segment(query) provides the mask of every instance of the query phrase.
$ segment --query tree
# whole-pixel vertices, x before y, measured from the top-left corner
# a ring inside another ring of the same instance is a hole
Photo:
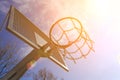
[[[17,56],[17,54],[19,50],[19,48],[17,48],[16,44],[8,43],[4,46],[0,45],[0,78],[1,78],[8,72],[18,63],[19,59]],[[0,42],[2,42],[1,40]]]
[[[32,77],[33,80],[65,80],[63,78],[59,79],[51,72],[45,68],[41,69],[37,72],[39,73],[35,73],[31,70],[28,71],[23,77],[23,78],[28,77]]]
[[[57,79],[50,71],[46,70],[46,68],[39,70],[38,75],[38,80],[57,80]]]

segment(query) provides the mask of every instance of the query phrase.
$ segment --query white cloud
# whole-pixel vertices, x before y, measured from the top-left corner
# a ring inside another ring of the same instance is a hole
[[[14,3],[19,4],[24,4],[29,2],[33,0],[12,0]]]
[[[16,6],[21,12],[25,13],[29,12],[29,11],[31,8],[30,3],[34,2],[32,1],[34,0],[12,0],[13,2]]]
[[[4,13],[7,13],[9,9],[8,6],[10,5],[8,1],[0,1],[0,11]]]
[[[49,31],[49,27],[53,24],[54,20],[59,14],[59,3],[54,0],[12,0],[13,2],[20,11],[34,23],[36,23],[34,24],[38,26],[43,30],[45,31],[43,32],[47,32]],[[57,4],[52,4],[55,3]]]
[[[61,3],[64,1],[49,0],[12,0],[14,5],[16,6],[14,7],[18,7],[16,8],[20,10],[18,11],[20,11],[27,17],[36,25],[39,27],[40,27],[41,30],[47,34],[49,33],[49,30],[51,26],[56,20],[60,19],[64,9],[64,8],[60,6],[64,5]]]
[[[30,9],[29,4],[25,4],[23,5],[18,7],[19,10],[24,13],[29,13],[30,11]]]

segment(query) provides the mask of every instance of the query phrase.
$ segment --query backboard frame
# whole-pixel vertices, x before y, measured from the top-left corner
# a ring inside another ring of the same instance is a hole
[[[21,16],[22,17],[24,17],[29,23],[30,21],[31,26],[32,24],[32,29],[35,30],[36,33],[41,36],[44,40],[48,42],[48,44],[51,48],[52,51],[54,51],[58,49],[54,47],[56,46],[53,44],[52,43],[48,37],[49,36],[47,36],[37,27],[32,23],[31,22],[31,21],[26,18],[22,13],[18,11],[15,7],[11,6],[9,13],[8,27],[7,25],[6,29],[14,35],[21,39],[22,40],[26,43],[29,44],[29,45],[37,50],[38,50],[38,54],[43,55],[45,55],[43,53],[39,53],[39,50],[42,50],[43,46],[41,46],[38,44],[36,43],[38,42],[32,43],[32,41],[31,41],[21,34],[14,29],[13,30],[14,26],[13,24],[14,22],[14,18],[15,16],[14,15],[16,10]],[[65,63],[63,58],[61,54],[59,53],[46,53],[49,55],[45,56],[47,55],[44,56],[47,57],[54,62],[64,69],[64,70],[69,71],[69,70],[66,64]],[[54,56],[55,54],[60,56],[58,57],[60,58],[55,58]],[[61,61],[63,62],[60,62]]]

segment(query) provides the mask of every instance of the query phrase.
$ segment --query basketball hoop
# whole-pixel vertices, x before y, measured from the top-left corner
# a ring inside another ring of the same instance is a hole
[[[86,31],[84,30],[82,25],[80,21],[78,19],[71,17],[67,17],[63,18],[55,22],[55,24],[53,24],[50,30],[49,35],[50,39],[52,42],[57,48],[60,54],[61,53],[64,57],[65,58],[75,61],[74,62],[76,61],[74,60],[81,59],[82,57],[86,57],[91,51],[94,51],[93,46],[93,42],[90,38]]]

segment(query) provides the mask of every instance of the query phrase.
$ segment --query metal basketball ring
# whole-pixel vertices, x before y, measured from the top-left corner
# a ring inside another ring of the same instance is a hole
[[[58,47],[63,48],[67,48],[68,47],[77,41],[80,37],[82,33],[83,28],[82,30],[83,27],[81,22],[77,19],[73,17],[64,17],[66,18],[62,18],[55,22],[51,27],[49,33],[49,37],[52,43]],[[52,40],[52,34],[51,34],[54,27],[56,27],[54,26],[60,22],[61,21],[66,19],[73,20],[77,21],[80,25],[81,27],[80,33],[78,37],[79,38],[75,38],[77,39],[65,45],[61,45],[56,43]]]

